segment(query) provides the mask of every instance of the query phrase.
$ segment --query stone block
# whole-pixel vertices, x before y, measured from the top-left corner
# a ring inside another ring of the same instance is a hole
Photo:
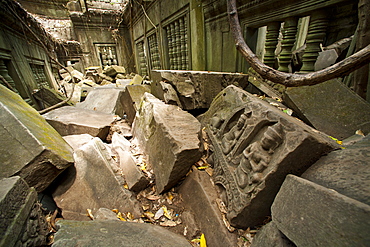
[[[228,212],[227,216],[233,226],[242,228],[251,227],[261,224],[266,216],[270,216],[270,207],[286,175],[290,173],[300,175],[323,155],[338,147],[336,143],[324,134],[317,131],[266,102],[234,86],[229,86],[214,99],[210,108],[204,115],[202,122],[206,129],[213,151],[214,180],[221,192],[221,197],[227,206]]]
[[[171,247],[175,246],[182,247],[191,247],[191,244],[182,236],[176,234],[164,228],[150,224],[146,224],[140,223],[108,220],[104,221],[93,221],[87,222],[64,220],[62,220],[57,223],[59,229],[55,236],[55,242],[52,247],[70,247],[74,246],[85,247],[112,246],[122,246],[133,247],[152,246]]]
[[[0,246],[41,246],[46,245],[47,241],[46,236],[48,233],[48,226],[41,209],[41,205],[37,201],[37,194],[34,188],[30,188],[24,180],[18,176],[8,178],[0,179],[0,229]]]
[[[201,156],[201,144],[199,139],[199,135],[201,130],[199,121],[190,114],[182,110],[178,106],[168,105],[148,93],[145,93],[135,120],[133,127],[133,136],[136,137],[140,145],[148,157],[148,162],[152,165],[156,180],[157,192],[160,193],[170,189],[180,181],[184,177],[191,167]]]
[[[86,98],[83,102],[77,104],[76,107],[84,109],[92,110],[98,112],[116,115],[123,117],[124,113],[122,105],[123,88],[104,88],[98,87],[90,91]]]
[[[277,247],[295,247],[296,245],[292,242],[278,229],[273,221],[268,223],[261,228],[253,239],[251,247],[268,247],[272,246]]]
[[[0,178],[3,178],[18,175],[24,179],[29,185],[35,187],[38,192],[42,191],[65,169],[73,164],[73,160],[72,149],[62,138],[45,120],[37,111],[26,103],[20,96],[0,85],[0,134],[2,137],[0,141],[0,151],[1,155],[0,162]]]
[[[370,134],[367,137],[356,143],[343,149],[337,150],[330,153],[326,156],[324,156],[308,169],[302,176],[304,178],[327,188],[332,189],[346,196],[359,201],[368,205],[370,205],[370,158],[369,154],[370,146]]]
[[[149,183],[148,179],[147,179],[143,173],[137,166],[130,152],[126,151],[122,149],[116,149],[117,152],[119,156],[119,161],[120,167],[122,170],[124,174],[127,185],[128,185],[128,189],[134,192],[139,192],[147,187]]]
[[[126,72],[125,68],[121,66],[113,65],[111,66],[110,66],[105,69],[105,73],[106,75],[114,78],[116,75],[120,73],[121,74],[125,74]]]
[[[130,147],[131,145],[130,141],[127,140],[123,135],[119,134],[116,132],[114,132],[112,136],[112,146],[115,151],[118,152],[119,150],[130,151]]]
[[[370,239],[369,231],[370,227],[370,206],[345,196],[339,193],[334,190],[323,187],[305,179],[292,175],[288,175],[281,188],[272,206],[272,217],[274,222],[281,231],[293,242],[298,246],[368,246]]]
[[[86,144],[91,141],[94,137],[88,134],[81,134],[79,135],[72,135],[64,136],[63,139],[75,150]]]
[[[354,135],[356,131],[360,129],[367,135],[370,131],[370,104],[364,100],[347,87],[337,80],[331,80],[329,81],[312,86],[289,88],[285,91],[284,99],[285,103],[289,108],[293,109],[298,116],[304,121],[319,130],[341,140]]]
[[[160,82],[168,83],[174,88],[181,103],[180,107],[185,110],[189,110],[207,108],[209,107],[214,97],[227,86],[233,84],[245,88],[248,83],[248,75],[237,73],[216,72],[202,71],[189,71],[167,70],[152,70],[151,77],[153,81],[151,85],[152,94],[162,100],[167,100],[163,95],[167,95],[166,88]],[[170,102],[165,101],[166,103]]]
[[[127,85],[124,93],[124,97],[122,98],[122,102],[123,108],[127,116],[127,120],[130,125],[133,123],[136,113],[137,109],[138,110],[140,105],[141,99],[145,92],[150,92],[150,88],[148,86],[142,85]]]
[[[207,245],[215,247],[233,246],[237,246],[237,235],[229,232],[223,221],[222,215],[219,209],[216,201],[218,197],[217,191],[211,181],[211,177],[206,172],[193,169],[192,172],[185,180],[179,188],[179,193],[184,201],[185,209],[191,211],[194,215],[198,215],[195,218],[196,223],[199,227],[201,232],[205,235],[207,241]]]
[[[95,137],[99,137],[103,140],[105,139],[109,132],[110,125],[114,122],[114,115],[105,113],[97,112],[92,110],[84,109],[70,106],[66,106],[51,111],[43,115],[47,122],[57,130],[61,136],[83,134],[89,134]]]
[[[67,98],[65,96],[50,88],[44,87],[42,87],[32,94],[39,102],[40,106],[41,105],[45,108],[52,106],[61,102]],[[74,104],[70,102],[66,102],[63,106],[66,105],[72,105]]]
[[[53,193],[54,199],[59,208],[62,208],[64,219],[81,220],[91,220],[87,217],[86,210],[91,209],[94,215],[99,208],[117,209],[121,212],[131,212],[136,219],[141,216],[141,209],[138,202],[132,193],[123,187],[123,182],[117,179],[112,169],[116,165],[111,157],[104,144],[99,138],[95,138],[88,143],[75,151],[74,155],[75,159],[75,166],[68,169],[62,175],[60,184]]]

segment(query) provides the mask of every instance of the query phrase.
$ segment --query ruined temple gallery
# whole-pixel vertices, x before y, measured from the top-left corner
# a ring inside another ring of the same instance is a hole
[[[25,246],[60,247],[71,246],[136,246],[242,247],[299,246],[370,246],[370,71],[370,2],[366,0],[96,0],[1,0],[0,5],[0,233],[0,247]]]

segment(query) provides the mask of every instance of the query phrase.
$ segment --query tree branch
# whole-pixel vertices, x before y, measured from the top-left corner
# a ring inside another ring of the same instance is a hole
[[[370,61],[370,45],[368,45],[356,53],[349,57],[331,66],[319,71],[305,74],[296,74],[281,72],[270,67],[261,62],[248,46],[243,38],[238,16],[236,4],[236,0],[227,0],[228,8],[228,12],[230,25],[234,38],[237,50],[239,51],[255,71],[263,78],[288,87],[294,87],[319,84],[320,83],[332,79],[344,76],[369,63]]]

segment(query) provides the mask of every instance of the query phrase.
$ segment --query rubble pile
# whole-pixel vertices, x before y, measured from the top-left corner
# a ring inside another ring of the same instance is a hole
[[[220,91],[209,104],[206,112],[196,118],[184,109],[184,105],[166,103],[151,94],[152,85],[143,85],[142,77],[127,75],[124,67],[110,66],[102,71],[100,67],[89,67],[84,75],[69,67],[61,73],[65,88],[74,84],[79,101],[86,86],[89,93],[84,101],[73,106],[63,106],[41,115],[24,103],[19,96],[2,86],[0,102],[0,131],[4,137],[1,144],[1,183],[7,188],[0,190],[0,205],[7,205],[4,200],[11,197],[10,206],[0,207],[1,214],[10,216],[1,224],[4,234],[6,243],[27,245],[33,243],[56,246],[103,246],[141,246],[145,244],[153,246],[271,246],[275,245],[288,246],[315,244],[329,246],[333,243],[362,245],[370,240],[364,229],[369,229],[369,159],[365,152],[370,147],[369,139],[360,130],[348,139],[340,140],[317,130],[294,117],[295,113],[284,105],[279,98],[258,97],[234,85],[230,85]],[[35,200],[37,190],[42,206]],[[296,98],[288,91],[293,101],[304,102]],[[12,218],[21,228],[9,223]],[[131,80],[122,87],[121,80]],[[175,87],[180,88],[181,82],[176,80]],[[216,76],[199,73],[201,77]],[[348,133],[347,125],[341,133]],[[355,126],[367,126],[365,122]],[[193,81],[199,80],[192,74]],[[298,109],[304,106],[295,104]],[[317,222],[323,225],[317,228]]]
[[[141,84],[144,82],[144,78],[137,74],[133,73],[126,73],[126,68],[117,65],[105,66],[103,70],[101,66],[93,66],[87,67],[83,73],[75,69],[71,65],[58,71],[61,78],[59,83],[61,92],[69,96],[73,91],[72,102],[76,103],[84,100],[90,91],[95,88],[100,86],[111,87],[124,88],[130,84]]]

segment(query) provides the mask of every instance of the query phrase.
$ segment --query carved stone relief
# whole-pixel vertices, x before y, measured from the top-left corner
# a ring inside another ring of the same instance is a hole
[[[277,192],[287,173],[300,174],[322,155],[332,149],[334,144],[330,142],[330,139],[275,108],[267,103],[241,90],[231,86],[224,90],[226,93],[221,92],[214,105],[220,108],[218,112],[210,107],[214,115],[209,116],[206,126],[207,132],[211,142],[213,151],[214,181],[219,188],[221,198],[227,206],[228,218],[233,226],[240,227],[254,226],[261,223],[269,213],[269,209]],[[235,103],[235,97],[225,96],[234,93],[245,94],[240,98],[240,102]],[[223,100],[227,100],[233,97],[233,104],[219,104]]]

